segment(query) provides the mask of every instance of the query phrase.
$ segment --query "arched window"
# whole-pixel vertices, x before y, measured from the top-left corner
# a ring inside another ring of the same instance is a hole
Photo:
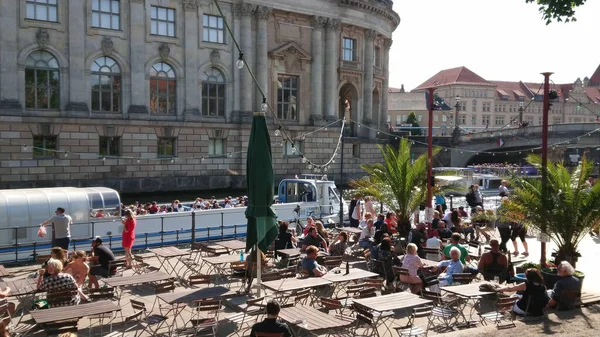
[[[41,109],[59,109],[60,102],[59,97],[60,88],[59,75],[59,66],[55,57],[51,54],[45,51],[33,51],[27,58],[25,62],[25,104],[26,108]]]
[[[217,116],[221,117],[225,116],[225,79],[221,72],[217,69],[213,68],[209,68],[204,73],[202,77],[203,84],[202,85],[202,114],[206,116]]]
[[[167,64],[163,62],[160,62],[153,65],[150,70],[150,113],[155,114],[172,115],[176,114],[176,79],[174,70]]]
[[[108,57],[98,57],[93,63],[91,67],[91,90],[92,96],[91,103],[92,111],[103,112],[120,112],[121,78],[121,71],[119,65],[112,59]]]

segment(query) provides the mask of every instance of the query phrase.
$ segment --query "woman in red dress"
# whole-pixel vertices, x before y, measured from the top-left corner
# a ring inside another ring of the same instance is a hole
[[[131,268],[133,259],[131,251],[134,241],[135,237],[135,233],[136,221],[134,213],[130,210],[126,210],[125,217],[122,221],[124,228],[122,235],[122,245],[124,249],[126,262],[125,263],[125,268]]]

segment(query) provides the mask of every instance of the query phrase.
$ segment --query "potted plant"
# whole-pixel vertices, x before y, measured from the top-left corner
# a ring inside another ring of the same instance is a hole
[[[545,198],[542,189],[542,179],[514,176],[511,180],[514,188],[509,201],[502,205],[506,208],[506,216],[549,236],[550,240],[558,247],[553,254],[554,259],[551,264],[541,265],[547,288],[553,287],[558,278],[555,266],[562,261],[569,261],[575,268],[579,256],[578,245],[591,230],[600,223],[600,184],[590,185],[587,180],[593,169],[593,162],[584,157],[571,173],[562,163],[548,163],[546,168],[547,180],[547,189]],[[541,172],[541,158],[536,155],[529,155],[526,160]],[[583,272],[578,272],[575,276],[583,280]]]
[[[478,225],[481,227],[488,226],[494,223],[496,216],[495,211],[491,209],[487,209],[482,212],[478,212],[474,214],[471,215],[471,221],[474,225]]]

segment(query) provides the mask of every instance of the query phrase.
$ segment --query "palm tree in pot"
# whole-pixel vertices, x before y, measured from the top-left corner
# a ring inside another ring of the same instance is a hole
[[[578,245],[592,229],[600,223],[600,183],[590,186],[588,179],[593,169],[593,163],[584,156],[580,163],[571,172],[561,163],[547,163],[547,197],[545,201],[542,194],[542,179],[515,176],[511,180],[515,188],[506,207],[506,216],[521,222],[528,226],[548,235],[550,239],[558,247],[553,254],[555,266],[562,261],[568,261],[575,267],[579,256]],[[546,286],[551,287],[556,280],[549,275],[556,275],[556,270],[547,265],[541,267],[547,282]],[[541,158],[537,155],[529,155],[526,160],[538,169],[542,171]],[[578,275],[582,278],[584,274],[580,273]]]

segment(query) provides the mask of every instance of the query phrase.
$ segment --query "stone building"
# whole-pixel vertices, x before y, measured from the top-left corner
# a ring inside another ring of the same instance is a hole
[[[203,0],[0,0],[0,188],[55,186],[106,186],[129,192],[164,190],[228,188],[243,187],[251,113],[260,109],[263,97],[249,72],[236,66],[240,54],[229,32],[229,27],[243,54],[243,58],[265,94],[265,99],[295,142],[295,146],[272,134],[275,173],[279,178],[307,172],[307,165],[302,163],[300,152],[315,163],[325,163],[333,154],[340,132],[340,123],[312,132],[347,115],[353,121],[375,128],[386,127],[389,49],[392,35],[400,20],[390,0],[335,0],[221,1]],[[344,172],[350,177],[360,173],[359,164],[380,158],[375,145],[380,142],[374,132],[351,123],[345,150]],[[340,160],[326,172],[339,179]]]
[[[465,67],[459,67],[440,71],[411,92],[422,93],[429,87],[436,87],[436,93],[452,107],[456,105],[456,96],[460,96],[459,126],[469,131],[475,132],[487,129],[492,130],[507,127],[518,127],[520,120],[520,109],[522,108],[522,120],[530,126],[542,126],[543,87],[541,82],[537,83],[531,83],[520,81],[489,81]],[[549,124],[578,123],[598,122],[597,116],[600,115],[600,66],[590,78],[585,77],[583,81],[579,78],[572,83],[562,84],[551,84],[550,89],[556,91],[559,95],[558,99],[553,100],[549,115]]]

